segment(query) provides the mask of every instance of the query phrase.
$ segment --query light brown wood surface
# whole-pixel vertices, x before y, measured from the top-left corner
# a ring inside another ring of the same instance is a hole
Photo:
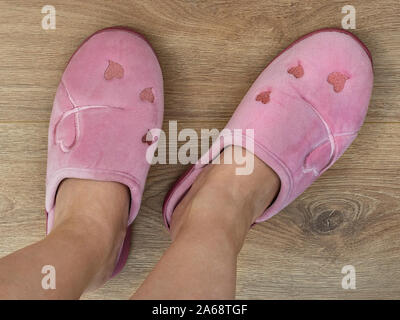
[[[299,36],[322,27],[341,27],[341,8],[347,4],[355,5],[357,24],[354,33],[362,39],[372,52],[375,65],[375,85],[366,122],[355,142],[339,161],[289,207],[267,222],[256,226],[251,230],[239,259],[237,289],[237,297],[245,299],[303,299],[307,298],[380,299],[400,298],[400,7],[397,0],[372,1],[265,1],[199,1],[156,0],[128,1],[44,1],[1,0],[0,8],[0,257],[41,239],[45,235],[44,201],[48,122],[57,85],[70,56],[83,40],[98,29],[115,25],[129,26],[144,34],[152,44],[160,60],[165,80],[165,129],[169,120],[177,120],[180,128],[222,128],[258,74],[273,57]],[[157,165],[151,168],[140,213],[134,224],[131,256],[123,272],[100,289],[85,295],[86,299],[126,299],[137,288],[169,245],[169,236],[162,223],[161,209],[164,196],[173,182],[186,169],[181,165]],[[41,29],[41,7],[46,4],[54,5],[57,11],[57,30]],[[341,270],[344,265],[353,265],[356,269],[356,290],[344,290],[341,285],[342,277]]]

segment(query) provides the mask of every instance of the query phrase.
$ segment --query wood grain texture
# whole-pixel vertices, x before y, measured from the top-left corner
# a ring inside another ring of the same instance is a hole
[[[152,44],[160,60],[165,80],[165,130],[169,120],[177,120],[179,128],[222,128],[258,74],[273,57],[299,36],[322,27],[341,27],[343,1],[273,1],[269,0],[225,1],[176,0],[112,1],[50,1],[57,9],[57,30],[45,31],[41,27],[43,1],[20,1],[2,0],[0,7],[0,257],[42,238],[45,232],[44,203],[47,139],[47,127],[55,91],[62,73],[70,56],[84,39],[96,30],[113,25],[126,25],[144,34]],[[339,161],[289,207],[268,222],[258,225],[251,230],[239,259],[237,297],[245,299],[310,298],[379,299],[400,298],[400,102],[400,3],[394,0],[374,1],[351,1],[357,12],[357,28],[354,32],[363,40],[372,52],[375,68],[375,86],[366,122],[355,142]],[[85,295],[84,299],[125,299],[137,288],[169,245],[169,236],[162,223],[161,210],[163,199],[170,186],[185,169],[182,165],[156,165],[151,168],[140,213],[133,226],[132,253],[123,272],[97,291]],[[355,265],[357,273],[357,290],[343,290],[341,268],[348,264]]]

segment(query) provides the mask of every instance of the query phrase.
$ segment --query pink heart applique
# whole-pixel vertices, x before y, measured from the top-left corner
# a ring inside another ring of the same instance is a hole
[[[109,60],[109,64],[104,74],[104,78],[107,80],[111,80],[114,78],[122,79],[124,75],[124,71],[123,67],[119,63]]]
[[[259,101],[263,103],[263,104],[267,104],[270,100],[270,95],[271,91],[264,91],[257,95],[256,100],[257,101]]]
[[[300,78],[304,75],[304,71],[303,67],[299,64],[295,67],[293,67],[287,70],[289,71],[286,71],[290,74],[291,74],[296,78]]]
[[[147,101],[151,103],[153,103],[155,99],[154,96],[153,92],[151,87],[144,89],[140,94],[140,99],[143,101]]]
[[[333,87],[333,88],[336,93],[340,92],[344,89],[345,83],[349,78],[349,77],[339,72],[333,72],[331,73],[330,73],[327,79],[328,83],[329,83],[334,86]]]
[[[157,136],[153,136],[150,130],[148,130],[148,132],[142,137],[142,141],[143,143],[147,143],[148,145],[152,145],[154,143],[158,141],[158,137]]]

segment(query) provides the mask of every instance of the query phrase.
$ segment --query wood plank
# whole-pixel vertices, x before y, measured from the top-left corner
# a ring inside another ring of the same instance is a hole
[[[16,6],[12,0],[0,2],[0,40],[2,44],[0,55],[0,121],[47,121],[58,82],[70,56],[84,39],[98,29],[113,25],[126,25],[134,28],[148,37],[157,52],[164,72],[166,99],[166,118],[181,120],[191,118],[207,121],[211,113],[215,119],[228,120],[232,112],[259,73],[273,57],[298,37],[315,29],[328,26],[340,27],[342,17],[341,8],[343,4],[313,0],[305,2],[285,1],[269,5],[265,1],[262,6],[258,1],[162,1],[116,1],[106,4],[102,1],[52,1],[57,11],[57,30],[47,31],[41,29],[41,1],[32,1]],[[383,2],[363,1],[354,3],[357,11],[357,28],[355,32],[370,48],[375,60],[375,87],[367,121],[380,122],[400,122],[400,117],[398,93],[400,88],[399,73],[400,27],[398,19],[400,7],[397,1],[387,0]]]
[[[392,138],[400,135],[399,124],[367,123],[355,144],[334,167],[323,175],[313,186],[283,212],[266,223],[261,224],[252,229],[239,260],[238,281],[238,298],[400,298],[397,264],[399,260],[400,246],[397,235],[400,230],[400,198],[399,141]],[[0,189],[0,256],[3,256],[42,238],[45,232],[44,205],[47,124],[43,123],[0,124],[0,178],[2,182]],[[84,296],[88,299],[103,298],[126,298],[141,282],[169,244],[169,236],[162,223],[161,208],[164,196],[170,186],[186,167],[180,165],[156,165],[151,168],[140,214],[134,225],[133,248],[127,266],[119,277],[112,280],[104,287]],[[349,292],[341,288],[341,268],[347,264],[355,265],[357,273],[357,290]],[[209,123],[210,128],[223,126],[221,122]],[[333,218],[328,215],[334,210]],[[182,128],[189,124],[181,123]]]
[[[45,233],[44,203],[48,121],[56,88],[69,57],[86,37],[99,29],[114,25],[127,25],[146,35],[154,47],[162,66],[165,82],[165,113],[164,130],[168,129],[168,120],[177,120],[179,129],[192,128],[199,132],[201,128],[222,129],[241,99],[264,66],[289,44],[301,35],[322,27],[340,27],[344,2],[302,1],[229,1],[129,0],[51,1],[57,11],[57,30],[43,31],[41,25],[43,2],[36,0],[21,2],[2,0],[0,6],[0,177],[0,257],[41,239]],[[237,298],[282,299],[329,298],[400,299],[400,239],[400,139],[400,54],[400,2],[392,0],[374,1],[352,1],[357,11],[357,28],[354,32],[367,44],[374,58],[375,74],[374,91],[366,121],[357,139],[340,160],[303,194],[282,212],[267,222],[256,226],[250,231],[239,260]],[[184,165],[156,165],[151,168],[144,195],[141,211],[133,226],[132,253],[122,273],[94,292],[85,295],[84,299],[126,299],[138,287],[170,243],[169,236],[162,223],[161,208],[164,197],[170,186],[185,169]],[[350,264],[356,268],[357,290],[343,290],[341,268]]]
[[[377,169],[397,169],[400,165],[400,140],[396,138],[400,135],[400,125],[396,123],[365,123],[355,141],[345,153],[339,161],[335,163],[332,169],[349,169],[354,168]],[[40,161],[44,169],[47,155],[47,137],[48,123],[0,123],[0,163],[7,164],[19,162],[28,163],[32,161]],[[200,122],[196,120],[178,122],[178,130],[189,128],[195,130],[200,138],[201,134],[201,129],[213,129],[222,130],[226,124],[225,121],[214,121]],[[164,121],[163,129],[168,137],[169,124],[168,121]],[[164,176],[171,176],[168,173],[172,165],[159,170],[165,170]],[[200,153],[200,140],[193,142],[199,145],[198,153]],[[186,142],[179,142],[178,147],[184,144]]]

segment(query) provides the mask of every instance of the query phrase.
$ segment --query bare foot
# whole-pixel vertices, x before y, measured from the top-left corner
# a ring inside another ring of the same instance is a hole
[[[259,159],[254,158],[254,170],[252,174],[245,176],[236,175],[238,164],[209,164],[201,173],[174,212],[171,223],[172,244],[138,290],[131,299],[233,299],[235,295],[237,257],[252,223],[257,219],[276,197],[280,186],[280,181],[277,175]],[[223,159],[234,148],[227,148],[221,155]],[[253,157],[249,152],[246,156]]]
[[[130,196],[129,189],[125,186],[116,182],[106,182],[90,180],[74,179],[66,179],[61,183],[56,197],[55,218],[53,232],[59,228],[69,228],[76,232],[77,237],[81,237],[86,242],[81,244],[95,252],[98,259],[97,265],[102,267],[100,267],[92,282],[91,287],[95,288],[103,284],[109,277],[112,273],[122,244],[126,233],[129,208]]]
[[[175,239],[177,235],[181,230],[197,224],[200,226],[208,223],[225,225],[230,228],[231,232],[240,233],[244,236],[254,222],[264,211],[269,206],[276,196],[280,187],[280,180],[276,173],[263,162],[255,156],[249,152],[245,153],[247,157],[255,157],[254,162],[254,171],[249,175],[236,175],[236,169],[241,166],[236,164],[234,159],[232,164],[224,164],[224,156],[235,148],[239,148],[241,152],[245,152],[240,147],[229,147],[222,152],[220,164],[211,164],[206,167],[197,178],[191,188],[176,208],[172,217],[171,226],[171,230],[172,238]]]

